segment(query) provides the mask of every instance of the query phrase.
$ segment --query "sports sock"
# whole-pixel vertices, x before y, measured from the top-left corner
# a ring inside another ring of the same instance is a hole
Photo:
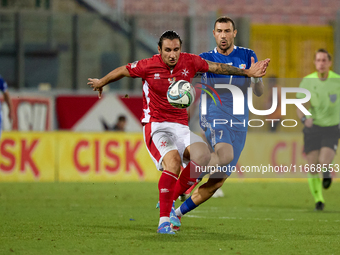
[[[185,190],[185,194],[190,194],[195,187],[197,186],[199,182],[196,181],[194,185],[192,185],[186,192]]]
[[[170,218],[168,217],[160,217],[159,222],[159,227],[162,223],[166,222],[170,222]]]
[[[322,184],[321,180],[318,175],[313,175],[309,173],[308,176],[308,181],[310,190],[314,198],[315,202],[316,203],[320,201],[323,203],[325,202],[322,193]]]
[[[175,174],[168,171],[164,170],[159,180],[158,186],[159,192],[160,213],[160,218],[165,217],[169,217],[173,203],[173,197],[174,189],[178,176]]]
[[[177,217],[181,217],[188,212],[196,208],[197,206],[192,200],[190,196],[180,207],[176,209],[176,215]]]
[[[196,183],[196,179],[194,176],[190,176],[192,175],[190,169],[199,166],[192,161],[190,161],[188,165],[183,169],[177,182],[176,182],[173,200],[177,200],[178,196],[182,195],[185,192],[193,185]]]

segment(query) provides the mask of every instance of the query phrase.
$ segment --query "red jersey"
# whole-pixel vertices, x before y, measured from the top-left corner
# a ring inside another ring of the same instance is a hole
[[[176,122],[184,125],[188,125],[188,117],[186,109],[179,109],[170,105],[167,99],[167,94],[168,88],[173,81],[184,80],[190,82],[197,72],[201,72],[203,73],[208,72],[209,67],[207,62],[199,56],[187,53],[180,53],[178,61],[174,69],[170,71],[170,67],[163,62],[160,54],[155,55],[151,58],[138,61],[131,63],[126,66],[129,72],[131,77],[135,78],[138,77],[142,78],[143,84],[143,113],[141,119],[142,124],[153,122]]]

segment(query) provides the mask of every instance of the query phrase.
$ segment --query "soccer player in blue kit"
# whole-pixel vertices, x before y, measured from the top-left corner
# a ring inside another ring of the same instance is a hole
[[[7,104],[8,106],[8,116],[10,121],[12,121],[13,117],[13,108],[12,103],[8,90],[7,91],[8,87],[6,81],[0,76],[0,90],[3,94],[4,100]],[[0,138],[1,140],[2,122],[2,118],[1,103],[0,105]]]
[[[231,93],[228,89],[215,89],[220,97],[222,102],[222,106],[218,101],[217,105],[210,96],[205,96],[203,91],[201,97],[200,108],[205,107],[202,97],[206,97],[206,114],[202,115],[202,109],[200,109],[200,124],[208,141],[213,149],[209,166],[231,166],[222,171],[211,174],[207,182],[199,187],[176,211],[176,216],[181,217],[186,213],[194,209],[199,205],[207,200],[222,186],[226,179],[230,176],[232,167],[235,167],[242,151],[245,143],[248,125],[249,111],[247,101],[247,90],[250,85],[255,95],[260,97],[263,93],[263,84],[261,78],[247,78],[239,76],[222,75],[211,73],[204,73],[202,79],[202,85],[206,84],[205,89],[212,91],[210,87],[214,88],[216,84],[227,84],[236,86],[243,91],[244,99],[244,115],[233,115],[233,97]],[[226,16],[222,16],[215,21],[213,33],[217,46],[214,50],[200,54],[203,59],[214,62],[225,63],[236,67],[246,69],[250,67],[252,62],[257,62],[256,54],[252,50],[234,45],[234,38],[236,37],[237,31],[233,20]],[[216,122],[216,119],[229,121],[222,121]],[[215,124],[222,122],[224,124]]]

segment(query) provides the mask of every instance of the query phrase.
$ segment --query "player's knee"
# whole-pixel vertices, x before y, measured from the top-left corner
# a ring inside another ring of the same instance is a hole
[[[209,162],[211,158],[211,154],[209,149],[205,144],[201,143],[197,143],[196,146],[192,146],[191,148],[190,155],[190,159],[199,165],[207,165]]]
[[[195,158],[192,158],[192,159],[196,164],[201,165],[207,165],[209,162],[211,158],[211,155],[209,151],[203,151],[199,153],[198,153]]]
[[[219,159],[219,163],[221,166],[225,166],[229,164],[234,158],[234,157],[233,153],[220,153],[222,154],[218,154]]]
[[[164,169],[175,173],[178,171],[179,172],[181,164],[181,159],[178,153],[174,153],[171,157],[167,157],[163,159],[163,165]]]
[[[232,160],[233,162],[234,156],[234,151],[232,150],[218,150],[217,154],[219,165],[224,166],[228,165]]]
[[[321,158],[320,160],[319,158],[319,165],[322,167],[328,168],[329,164],[330,164],[329,161],[330,160],[326,160]]]

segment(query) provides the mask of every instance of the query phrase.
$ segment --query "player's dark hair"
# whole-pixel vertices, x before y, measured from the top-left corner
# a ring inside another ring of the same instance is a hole
[[[126,121],[126,117],[124,115],[120,115],[118,118],[118,121]]]
[[[316,57],[317,53],[326,53],[330,62],[332,60],[332,58],[328,51],[322,48],[321,48],[317,50],[314,56],[314,60]]]
[[[158,46],[162,49],[163,40],[166,39],[174,40],[175,39],[179,39],[180,43],[180,47],[182,45],[182,41],[178,33],[174,31],[170,30],[168,30],[164,32],[163,33],[160,38],[158,44]]]
[[[234,21],[229,17],[227,16],[222,16],[220,17],[215,21],[214,26],[214,30],[216,26],[216,23],[228,23],[228,22],[232,23],[233,29],[234,31],[236,28]]]

